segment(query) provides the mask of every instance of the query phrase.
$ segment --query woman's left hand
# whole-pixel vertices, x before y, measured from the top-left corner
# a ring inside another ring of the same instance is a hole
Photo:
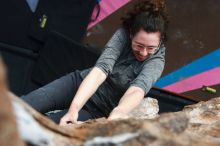
[[[123,111],[123,109],[117,107],[113,109],[107,120],[112,121],[110,120],[123,119],[127,119],[129,116],[125,113],[127,112]]]

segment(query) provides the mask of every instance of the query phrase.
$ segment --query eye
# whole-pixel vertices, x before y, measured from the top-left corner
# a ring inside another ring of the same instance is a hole
[[[141,49],[142,49],[146,48],[142,45],[138,44],[137,47]]]
[[[156,48],[152,47],[148,47],[148,50],[154,50]]]

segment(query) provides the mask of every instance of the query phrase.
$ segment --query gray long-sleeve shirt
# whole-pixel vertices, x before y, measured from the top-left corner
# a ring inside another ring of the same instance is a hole
[[[106,81],[100,86],[91,100],[101,109],[108,115],[111,111],[118,103],[120,99],[128,88],[132,86],[140,87],[144,91],[146,95],[150,89],[158,79],[160,77],[164,67],[165,61],[165,48],[163,44],[158,51],[143,62],[138,61],[135,57],[132,51],[131,44],[128,32],[123,28],[119,28],[115,33],[106,45],[103,52],[97,61],[95,66],[101,69],[107,76]],[[88,73],[90,69],[81,72],[81,76],[84,78]]]

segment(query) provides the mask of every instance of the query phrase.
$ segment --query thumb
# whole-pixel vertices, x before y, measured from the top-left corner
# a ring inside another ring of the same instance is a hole
[[[61,118],[59,125],[61,126],[65,126],[66,124],[66,120],[62,119]]]

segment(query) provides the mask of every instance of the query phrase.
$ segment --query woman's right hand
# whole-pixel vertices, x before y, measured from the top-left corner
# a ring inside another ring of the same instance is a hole
[[[73,124],[77,123],[78,116],[78,112],[70,112],[70,111],[66,113],[61,119],[59,125],[61,126],[65,126],[69,124]]]

